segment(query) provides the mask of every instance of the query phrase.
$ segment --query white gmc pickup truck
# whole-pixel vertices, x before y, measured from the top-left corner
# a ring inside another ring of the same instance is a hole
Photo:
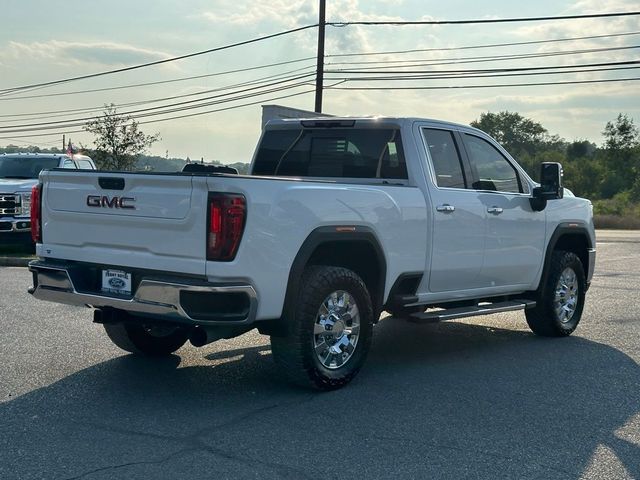
[[[590,201],[576,197],[563,188],[560,164],[542,164],[540,185],[534,182],[503,148],[483,132],[463,125],[416,118],[327,118],[274,121],[267,126],[258,145],[249,176],[203,172],[164,174],[44,170],[32,195],[32,228],[39,258],[30,264],[34,284],[29,291],[38,299],[94,308],[94,321],[103,325],[111,341],[128,352],[162,356],[178,350],[188,339],[195,347],[255,329],[271,337],[273,357],[295,382],[320,389],[340,388],[355,376],[365,361],[372,339],[372,331],[383,310],[422,323],[522,309],[533,332],[546,336],[569,336],[579,323],[595,263],[595,238]]]

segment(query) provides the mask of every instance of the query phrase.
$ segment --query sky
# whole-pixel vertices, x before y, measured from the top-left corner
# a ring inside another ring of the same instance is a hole
[[[108,2],[23,0],[3,0],[0,35],[0,144],[52,146],[61,145],[63,132],[78,145],[92,146],[93,136],[72,126],[22,132],[10,131],[20,125],[71,120],[81,125],[85,118],[99,114],[104,104],[115,103],[121,113],[182,103],[169,109],[196,105],[211,96],[210,103],[237,98],[233,101],[137,119],[145,133],[161,135],[149,153],[163,156],[221,161],[225,163],[249,162],[261,131],[261,104],[280,104],[312,111],[317,29],[310,29],[264,41],[142,69],[9,94],[4,89],[95,73],[206,50],[318,22],[317,0],[271,0],[267,2],[240,0],[112,0]],[[470,25],[402,26],[330,26],[326,27],[326,70],[387,67],[390,71],[408,71],[394,62],[410,60],[431,71],[517,67],[565,66],[638,60],[638,49],[624,48],[640,45],[640,34],[573,41],[455,50],[460,47],[640,32],[640,16],[610,18]],[[640,124],[640,81],[612,83],[486,88],[455,88],[424,90],[324,90],[324,112],[339,115],[377,115],[427,117],[467,124],[485,112],[516,111],[568,140],[586,139],[601,145],[604,125],[624,112]],[[570,15],[640,10],[637,0],[540,0],[536,2],[397,0],[327,0],[327,22],[391,20],[395,21],[484,19]],[[343,88],[370,86],[459,86],[640,77],[637,68],[617,71],[472,79],[431,79],[411,81],[351,81],[338,84],[340,78],[355,78],[357,74],[327,73],[325,85]],[[477,57],[541,54],[547,57],[481,61]],[[228,110],[152,123],[146,121],[222,109]],[[594,50],[614,47],[619,49],[568,55],[551,55],[568,50]],[[361,56],[332,56],[356,53],[372,53],[421,50],[417,52]],[[243,100],[237,96],[264,92]],[[195,76],[200,78],[178,81],[166,81]],[[133,114],[157,113],[158,109]],[[299,94],[282,100],[275,97]],[[285,86],[287,90],[268,92]],[[156,84],[130,87],[142,83]]]

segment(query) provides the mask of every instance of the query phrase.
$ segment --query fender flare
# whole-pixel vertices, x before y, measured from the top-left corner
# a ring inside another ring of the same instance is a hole
[[[291,314],[291,309],[299,292],[300,280],[304,270],[316,249],[326,243],[342,243],[365,242],[373,248],[378,266],[377,280],[379,285],[378,292],[371,292],[374,311],[380,311],[384,298],[387,264],[383,249],[374,231],[370,227],[349,225],[350,226],[325,226],[314,229],[307,237],[301,246],[293,262],[289,272],[282,317],[285,318]],[[373,298],[374,293],[376,298]]]
[[[538,291],[546,285],[551,265],[551,258],[557,244],[561,237],[565,235],[576,235],[583,236],[586,241],[588,250],[595,248],[589,234],[589,230],[584,222],[563,222],[558,225],[554,231],[547,245],[545,253],[543,270],[538,287]],[[588,276],[589,272],[588,273],[585,268],[585,275]]]

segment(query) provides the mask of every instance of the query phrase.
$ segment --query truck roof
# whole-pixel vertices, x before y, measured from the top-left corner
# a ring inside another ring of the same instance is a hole
[[[419,117],[399,117],[377,116],[355,116],[351,117],[346,116],[342,117],[313,117],[297,119],[275,119],[268,122],[265,128],[280,128],[298,124],[310,127],[314,124],[321,125],[328,125],[338,127],[345,127],[368,124],[387,125],[399,126],[406,123],[412,123],[418,121],[451,128],[461,128],[471,130],[480,131],[470,126],[452,122],[435,119]]]

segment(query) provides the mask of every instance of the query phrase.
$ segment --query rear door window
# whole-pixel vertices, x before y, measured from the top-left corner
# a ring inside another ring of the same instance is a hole
[[[431,159],[437,187],[466,189],[466,183],[460,156],[453,132],[447,130],[424,128],[423,134]]]
[[[397,129],[311,128],[309,129],[268,130],[264,135],[253,166],[253,174],[273,176],[366,178],[408,179],[407,172],[401,141],[400,133]]]

